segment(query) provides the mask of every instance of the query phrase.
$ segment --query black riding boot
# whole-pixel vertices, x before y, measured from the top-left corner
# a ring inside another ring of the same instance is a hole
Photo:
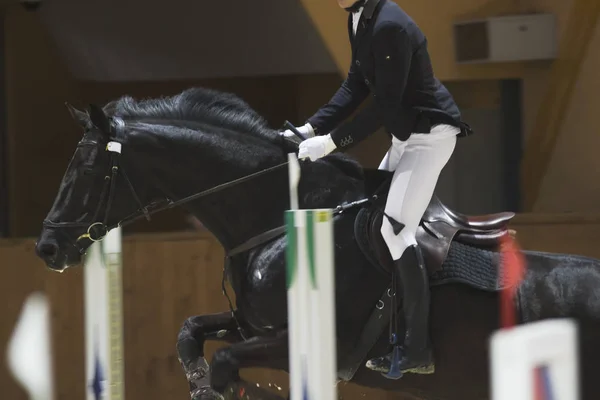
[[[405,320],[405,334],[404,343],[394,345],[391,352],[384,356],[369,360],[366,365],[370,369],[381,372],[389,379],[400,379],[403,373],[408,372],[423,374],[430,374],[434,372],[434,362],[429,337],[429,313],[430,295],[428,277],[420,247],[412,246],[407,248],[402,257],[395,262],[395,271],[401,282],[397,282],[396,293],[403,293],[403,309]],[[400,336],[396,331],[396,337]]]

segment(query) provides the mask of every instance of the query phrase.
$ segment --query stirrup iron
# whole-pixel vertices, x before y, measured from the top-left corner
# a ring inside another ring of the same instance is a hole
[[[395,380],[399,379],[404,375],[400,369],[400,363],[401,353],[400,346],[396,344],[393,349],[391,360],[390,371],[386,374],[384,374],[384,377]]]

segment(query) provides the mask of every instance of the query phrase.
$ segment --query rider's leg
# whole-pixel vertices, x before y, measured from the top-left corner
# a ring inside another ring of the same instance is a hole
[[[405,336],[400,359],[397,366],[400,371],[430,372],[433,365],[428,333],[429,289],[426,270],[416,240],[417,227],[432,197],[441,171],[448,161],[455,147],[458,129],[447,125],[438,125],[432,129],[431,134],[413,134],[405,143],[395,140],[380,167],[394,171],[385,211],[381,232],[395,263],[395,272],[398,278],[396,291],[403,294],[403,308],[406,324]],[[387,373],[391,366],[393,352],[385,356],[369,360],[366,367]]]

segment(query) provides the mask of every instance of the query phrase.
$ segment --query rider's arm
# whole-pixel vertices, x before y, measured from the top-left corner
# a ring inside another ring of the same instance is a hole
[[[411,62],[412,48],[408,34],[401,26],[394,24],[387,24],[378,29],[373,38],[372,49],[375,66],[375,95],[372,102],[354,118],[331,133],[332,139],[338,148],[343,149],[359,142],[378,129],[383,125],[388,132],[401,132],[404,120],[407,115],[402,103],[404,92],[408,78]]]
[[[340,123],[351,115],[365,99],[369,93],[369,88],[362,79],[360,73],[356,71],[353,64],[351,64],[347,77],[328,103],[323,106],[312,116],[307,121],[313,128],[318,136],[328,133],[337,127]]]

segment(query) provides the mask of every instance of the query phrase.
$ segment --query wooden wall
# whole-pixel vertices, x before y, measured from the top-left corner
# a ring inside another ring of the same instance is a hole
[[[165,234],[152,236],[139,235],[125,238],[123,245],[124,280],[123,285],[124,319],[125,331],[126,397],[130,399],[155,398],[186,398],[186,385],[175,354],[175,341],[181,323],[192,314],[226,310],[226,304],[220,290],[222,250],[209,234]],[[34,255],[32,239],[2,241],[0,246],[4,275],[0,283],[0,301],[4,308],[0,334],[2,353],[25,296],[33,290],[43,290],[49,295],[52,309],[53,341],[57,379],[56,399],[81,399],[84,392],[84,321],[82,269],[74,269],[61,274],[50,273]],[[0,386],[3,398],[16,400],[27,398],[7,375],[4,363],[0,363]]]
[[[127,400],[145,399],[186,398],[187,386],[176,357],[175,342],[179,328],[187,316],[226,310],[228,305],[221,293],[220,284],[223,252],[212,236],[205,232],[191,233],[141,234],[125,237],[123,246],[124,260],[125,383]],[[6,345],[25,297],[34,290],[43,290],[50,296],[52,311],[54,363],[57,377],[56,398],[62,400],[80,400],[84,392],[84,319],[82,281],[82,269],[75,269],[59,274],[48,272],[33,252],[34,240],[28,239],[0,240],[0,256],[3,274],[0,280],[0,359],[4,361]],[[600,215],[565,214],[561,215],[520,215],[512,225],[522,246],[528,249],[575,253],[600,258],[600,247],[597,243],[600,233]],[[4,362],[0,362],[0,399],[25,400],[26,396],[9,375]],[[395,395],[344,384],[339,387],[344,399],[376,398],[385,399],[401,399]],[[285,374],[262,370],[244,372],[245,377],[258,381],[264,386],[271,383],[287,389],[287,378]],[[214,342],[209,348],[209,354],[220,344]]]

